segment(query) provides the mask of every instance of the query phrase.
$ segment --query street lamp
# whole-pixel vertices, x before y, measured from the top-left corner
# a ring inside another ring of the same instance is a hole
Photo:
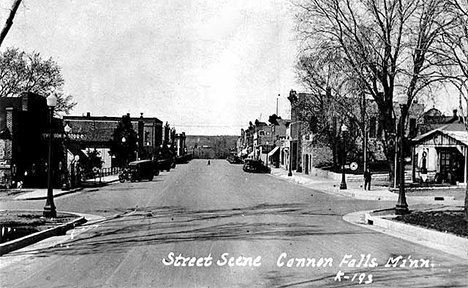
[[[399,131],[398,131],[400,143],[399,148],[399,162],[399,194],[397,203],[395,209],[395,215],[404,215],[409,213],[408,205],[406,201],[405,190],[405,173],[404,168],[405,170],[404,157],[404,132],[405,134],[404,124],[407,111],[407,105],[408,99],[407,95],[403,94],[397,98],[401,111],[399,127]]]
[[[127,163],[127,152],[125,148],[126,138],[123,136],[121,140],[122,144],[123,151],[122,156],[123,156],[121,160],[120,159],[121,164],[123,161],[123,165],[124,167]]]
[[[288,176],[292,176],[292,155],[291,151],[292,152],[290,148],[287,152],[288,152],[289,160],[288,167],[289,165],[288,172]]]
[[[346,155],[345,148],[345,134],[348,130],[348,128],[344,123],[341,127],[342,135],[342,177],[340,185],[340,189],[347,189],[346,179],[345,170],[345,161]]]
[[[67,123],[65,127],[64,126],[65,138],[63,146],[65,155],[64,160],[62,166],[62,174],[63,172],[62,178],[63,176],[62,182],[63,180],[62,186],[62,190],[68,190],[70,187],[69,179],[68,162],[68,155],[67,146],[65,142],[66,141],[68,141],[69,133],[70,133],[72,129]]]
[[[73,178],[72,181],[74,187],[78,187],[80,186],[80,182],[79,184],[81,177],[80,172],[78,164],[80,157],[79,155],[75,155],[72,161],[71,168],[72,169],[71,173]]]
[[[43,214],[44,217],[55,218],[57,215],[53,197],[52,178],[52,139],[53,135],[52,130],[52,125],[54,109],[57,104],[57,99],[55,95],[51,95],[47,97],[47,104],[49,112],[49,139],[48,143],[49,147],[48,155],[47,178],[47,184],[48,186],[46,203],[44,207]]]

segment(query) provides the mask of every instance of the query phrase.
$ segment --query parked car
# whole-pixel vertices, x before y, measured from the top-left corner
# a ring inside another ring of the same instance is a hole
[[[229,163],[232,164],[243,164],[244,162],[237,156],[230,156],[226,158]]]
[[[160,159],[156,161],[158,164],[160,171],[166,170],[168,172],[172,169],[176,167],[175,159],[170,158],[166,158],[164,159]]]
[[[270,173],[272,169],[266,166],[265,166],[261,160],[252,159],[248,159],[244,161],[243,169],[245,172],[256,173]]]
[[[129,163],[126,171],[127,175],[123,174],[121,182],[130,179],[131,182],[140,181],[146,178],[148,181],[152,181],[155,175],[159,175],[159,166],[157,162],[150,160],[139,160],[135,161]],[[121,179],[119,176],[119,180]]]

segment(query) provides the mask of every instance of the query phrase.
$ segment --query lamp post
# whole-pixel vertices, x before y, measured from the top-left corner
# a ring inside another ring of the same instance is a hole
[[[288,150],[289,161],[288,166],[289,166],[288,169],[288,176],[292,176],[292,156],[291,149]]]
[[[124,149],[121,149],[125,152],[122,153],[123,156],[121,160],[123,163],[124,168],[127,163],[127,161],[126,157],[127,159],[127,153],[125,148],[126,138],[123,136],[121,140],[122,144],[122,148]]]
[[[345,161],[346,155],[345,148],[345,134],[348,130],[347,126],[344,123],[341,127],[342,137],[342,177],[340,185],[340,189],[347,189],[346,179],[345,170]]]
[[[44,207],[43,214],[44,217],[54,218],[57,216],[55,204],[54,203],[52,183],[52,139],[53,135],[52,130],[52,124],[54,109],[57,103],[57,98],[53,95],[47,96],[47,104],[49,112],[49,139],[48,143],[49,149],[48,154],[47,177],[47,184],[48,186],[46,203]]]
[[[398,99],[398,103],[401,109],[401,113],[398,133],[400,142],[399,149],[399,194],[397,203],[395,209],[395,215],[404,215],[409,213],[408,205],[406,201],[405,191],[404,183],[405,185],[404,156],[404,133],[405,131],[404,126],[407,109],[407,104],[408,100],[407,96],[403,94]]]
[[[65,142],[63,145],[65,155],[63,164],[62,168],[63,172],[63,177],[62,190],[68,190],[70,187],[69,179],[68,162],[68,155],[67,146]],[[67,141],[68,141],[68,136],[72,129],[67,123],[65,127],[64,126],[65,138],[64,142]]]
[[[74,175],[74,185],[75,187],[79,187],[80,186],[80,182],[81,178],[80,171],[78,164],[80,157],[79,155],[75,155],[73,159],[74,160],[71,168],[75,170],[71,173]]]

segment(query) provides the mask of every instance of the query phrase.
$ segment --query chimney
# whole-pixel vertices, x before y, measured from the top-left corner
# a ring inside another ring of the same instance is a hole
[[[90,112],[87,112],[86,117],[88,118],[92,117],[91,116]]]

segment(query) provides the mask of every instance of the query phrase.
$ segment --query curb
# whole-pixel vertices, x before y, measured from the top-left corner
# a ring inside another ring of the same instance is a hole
[[[54,198],[60,197],[66,195],[75,193],[83,190],[83,187],[80,188],[79,188],[68,190],[60,190],[61,192],[54,194]],[[13,198],[18,201],[27,200],[43,200],[47,199],[47,196],[33,196],[25,198],[19,198],[22,196],[18,196],[18,197]]]
[[[372,216],[367,210],[363,216],[363,220],[367,225],[376,226],[387,230],[396,231],[405,235],[415,237],[418,241],[434,243],[439,246],[448,247],[453,251],[454,249],[458,251],[457,256],[468,259],[468,239],[466,238],[425,228],[390,220],[387,219],[394,216]],[[451,253],[442,249],[438,249],[447,252]]]
[[[341,196],[353,198],[361,200],[378,201],[397,201],[399,195],[391,192],[391,191],[384,189],[380,189],[374,190],[381,194],[379,195],[365,194],[359,190],[358,192],[353,192],[353,190],[358,191],[358,189],[352,189],[341,190],[337,187],[333,186],[328,188],[320,187],[313,188],[309,185],[329,183],[328,181],[321,181],[311,182],[308,180],[301,177],[294,177],[288,178],[283,176],[283,174],[271,173],[270,175],[276,178],[285,180],[292,183],[301,185],[308,188],[317,190],[324,193],[333,195],[337,196]],[[435,202],[442,203],[446,201],[454,202],[456,204],[462,203],[461,200],[455,200],[455,197],[451,196],[408,196],[407,194],[407,199],[414,201],[418,203],[425,202]]]
[[[70,194],[76,193],[88,188],[100,188],[107,185],[111,183],[117,182],[120,180],[116,179],[115,180],[111,180],[106,182],[102,182],[102,186],[96,186],[82,187],[74,189],[66,190],[60,190],[60,192],[56,194],[54,194],[54,198],[59,197]],[[37,200],[43,200],[47,199],[47,196],[33,196],[25,198],[18,198],[22,196],[21,195],[14,198],[14,199],[18,201]]]
[[[1,256],[15,250],[17,250],[27,246],[43,240],[50,237],[66,234],[67,231],[76,227],[77,226],[87,222],[87,221],[83,215],[79,218],[64,224],[28,235],[2,244],[0,244],[0,256]],[[66,212],[74,215],[80,216],[75,213]]]

